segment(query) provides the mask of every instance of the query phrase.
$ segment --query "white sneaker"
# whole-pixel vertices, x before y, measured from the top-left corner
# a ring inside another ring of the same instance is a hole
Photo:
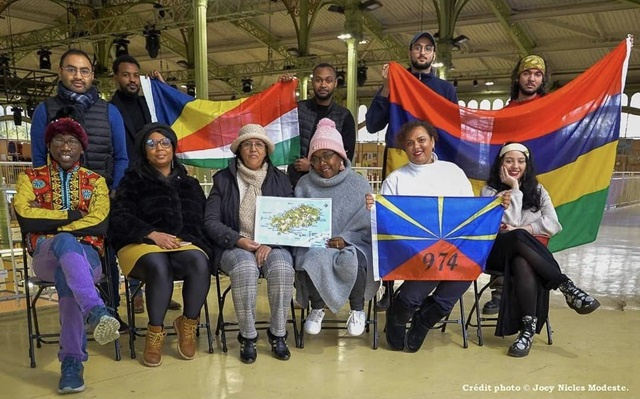
[[[311,335],[317,335],[321,330],[322,325],[322,321],[325,315],[324,309],[312,309],[309,313],[305,322],[304,329],[305,327],[305,332]]]
[[[347,322],[347,328],[349,335],[354,336],[358,336],[362,335],[365,329],[366,321],[366,316],[364,311],[351,310]]]

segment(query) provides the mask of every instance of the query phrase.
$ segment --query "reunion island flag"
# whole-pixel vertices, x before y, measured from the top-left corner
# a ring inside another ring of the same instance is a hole
[[[153,120],[165,123],[171,126],[178,136],[177,154],[185,164],[201,167],[219,169],[226,167],[235,156],[230,149],[230,145],[237,136],[240,129],[245,124],[256,123],[265,127],[268,135],[275,144],[275,151],[270,156],[273,163],[277,166],[291,164],[299,157],[300,147],[296,97],[295,92],[297,81],[275,84],[264,91],[244,99],[225,101],[213,101],[196,99],[156,80],[145,79],[142,85]]]
[[[472,182],[477,193],[488,177],[489,170],[503,144],[508,141],[520,142],[529,148],[537,169],[538,179],[548,190],[564,230],[550,240],[549,249],[555,251],[590,242],[596,239],[605,206],[611,176],[613,172],[620,127],[621,101],[631,47],[631,40],[627,39],[601,60],[568,84],[552,93],[531,101],[497,110],[480,110],[461,107],[448,101],[422,84],[417,84],[414,76],[397,63],[390,66],[390,121],[387,134],[393,137],[403,123],[417,119],[429,121],[438,130],[439,138],[435,151],[440,159],[453,162],[463,169]]]
[[[485,263],[499,229],[504,210],[501,205],[502,198],[452,197],[387,196],[377,195],[371,215],[374,275],[376,279],[389,280],[474,280],[484,271]]]

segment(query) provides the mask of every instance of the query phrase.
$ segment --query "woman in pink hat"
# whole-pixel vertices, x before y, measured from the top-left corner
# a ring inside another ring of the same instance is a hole
[[[351,169],[351,164],[346,155],[341,136],[332,120],[325,118],[318,123],[317,129],[310,143],[308,156],[312,167],[309,173],[301,178],[295,188],[295,196],[307,198],[332,198],[332,238],[328,240],[326,248],[296,248],[295,253],[296,279],[297,301],[305,307],[310,301],[311,308],[304,326],[306,332],[313,335],[320,333],[325,305],[334,313],[338,312],[348,300],[351,309],[346,328],[351,336],[361,335],[364,331],[366,322],[364,307],[365,300],[372,298],[378,287],[378,283],[373,280],[370,217],[369,213],[363,205],[363,197],[372,190],[366,179]]]

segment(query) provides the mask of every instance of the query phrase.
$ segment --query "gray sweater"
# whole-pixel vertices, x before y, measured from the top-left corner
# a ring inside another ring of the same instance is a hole
[[[347,245],[341,250],[330,248],[295,248],[295,266],[297,271],[305,271],[310,277],[328,308],[335,313],[346,303],[357,277],[358,259],[357,252],[361,253],[367,261],[367,275],[365,293],[365,300],[371,299],[378,289],[379,283],[373,280],[373,268],[372,263],[370,213],[365,206],[365,194],[373,192],[365,178],[352,170],[350,162],[346,160],[345,169],[332,178],[326,179],[317,174],[313,169],[300,179],[295,189],[295,196],[303,198],[332,198],[332,237],[342,237]],[[304,307],[308,301],[308,291],[303,278],[296,278],[297,301]]]
[[[558,220],[557,215],[549,194],[543,186],[539,183],[538,187],[541,195],[541,208],[536,212],[522,209],[523,199],[523,193],[519,190],[511,189],[511,202],[509,208],[505,210],[502,220],[502,222],[516,227],[531,226],[534,235],[546,235],[551,237],[561,231],[562,227]],[[481,196],[496,196],[497,190],[491,187],[486,186],[481,189]]]

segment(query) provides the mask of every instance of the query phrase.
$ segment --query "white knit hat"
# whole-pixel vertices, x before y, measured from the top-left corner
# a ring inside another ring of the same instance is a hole
[[[334,121],[328,118],[324,118],[319,121],[316,130],[310,142],[308,156],[310,159],[314,152],[325,149],[332,150],[342,157],[345,161],[347,158],[341,134],[337,131],[336,126]]]
[[[258,139],[264,142],[268,149],[268,154],[274,153],[275,148],[274,144],[268,136],[264,127],[258,124],[248,124],[243,126],[240,130],[236,139],[231,144],[230,148],[233,153],[237,153],[237,150],[241,143],[247,140],[252,139]]]

